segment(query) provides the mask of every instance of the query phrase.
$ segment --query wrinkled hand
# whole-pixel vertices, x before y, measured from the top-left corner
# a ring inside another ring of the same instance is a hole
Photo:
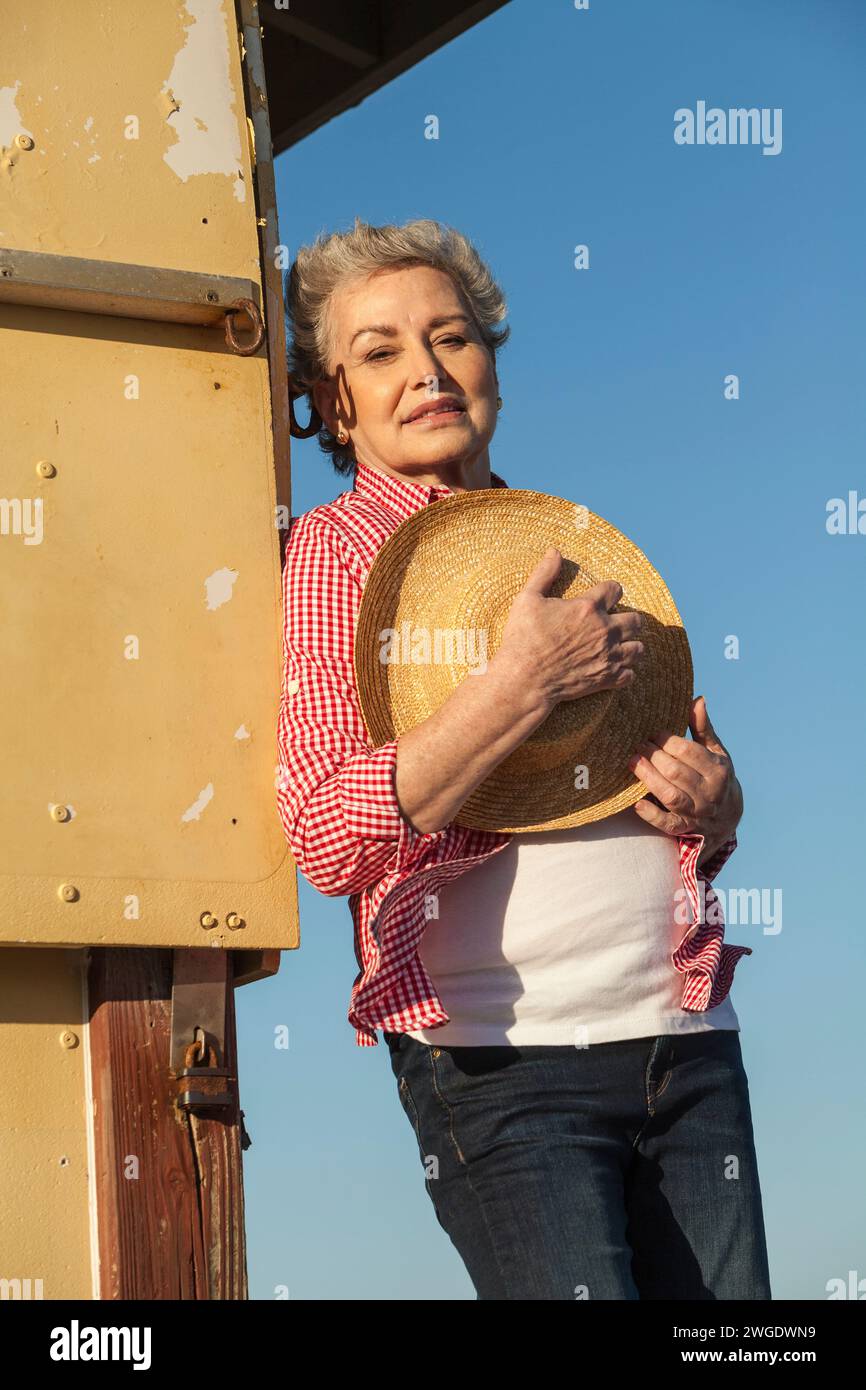
[[[743,812],[743,796],[730,756],[718,737],[709,719],[703,696],[693,702],[689,723],[693,741],[662,731],[640,745],[628,765],[666,809],[662,809],[646,797],[638,801],[633,809],[647,822],[669,835],[702,834],[705,840],[699,862],[706,860],[733,834]]]
[[[563,700],[578,699],[597,692],[628,687],[636,678],[635,665],[644,653],[644,644],[637,638],[642,626],[642,614],[633,610],[615,611],[623,596],[622,586],[614,581],[600,582],[572,600],[553,597],[548,593],[562,570],[563,558],[561,551],[550,545],[512,602],[495,659],[498,666],[506,665],[519,681],[530,685],[549,708]]]

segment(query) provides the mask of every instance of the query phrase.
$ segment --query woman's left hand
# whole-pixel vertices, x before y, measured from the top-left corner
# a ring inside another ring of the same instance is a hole
[[[743,796],[730,756],[718,737],[709,719],[705,700],[702,696],[693,702],[689,723],[693,741],[662,731],[641,744],[628,765],[666,809],[662,809],[646,797],[637,802],[634,809],[647,822],[669,835],[702,834],[705,840],[699,862],[708,858],[733,834],[743,812]]]

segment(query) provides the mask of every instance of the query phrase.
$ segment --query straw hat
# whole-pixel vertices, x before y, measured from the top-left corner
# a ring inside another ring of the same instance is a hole
[[[693,674],[688,641],[679,614],[662,579],[637,546],[605,520],[567,500],[530,490],[496,488],[463,492],[432,502],[401,523],[376,554],[364,587],[355,635],[354,667],[361,708],[373,746],[380,746],[420,724],[445,702],[456,686],[491,659],[498,647],[511,604],[548,546],[557,546],[564,560],[550,596],[574,599],[598,582],[615,579],[624,591],[618,610],[636,609],[644,615],[640,639],[646,647],[632,686],[559,703],[526,741],[501,762],[468,799],[454,819],[461,826],[512,833],[564,828],[599,820],[631,806],[648,791],[626,765],[641,740],[662,729],[683,735],[688,726]]]

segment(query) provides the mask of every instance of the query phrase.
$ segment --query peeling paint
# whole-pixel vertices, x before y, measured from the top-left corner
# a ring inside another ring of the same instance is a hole
[[[24,125],[17,107],[17,93],[21,84],[20,80],[15,83],[14,87],[0,87],[0,147],[13,145],[16,136],[23,133],[34,137],[34,132]]]
[[[229,38],[222,0],[186,0],[185,9],[192,22],[185,30],[185,45],[177,54],[163,90],[175,105],[166,117],[177,138],[163,158],[182,181],[196,174],[224,174],[234,179],[234,195],[239,202],[245,202],[246,190],[242,173],[240,136],[229,66]]]
[[[181,822],[188,822],[192,820],[198,820],[204,810],[213,798],[214,794],[214,786],[210,782],[199,794],[197,798],[181,817]]]
[[[233,737],[237,740],[245,740],[250,738],[251,736],[245,725],[246,724],[241,724],[235,732]]]
[[[0,243],[25,250],[184,269],[256,279],[260,272],[254,189],[234,2],[225,0],[172,0],[167,5],[136,6],[136,23],[112,25],[111,61],[106,71],[97,52],[103,35],[102,7],[71,3],[35,8],[25,36],[21,22],[0,27],[0,213],[4,226]],[[164,217],[142,215],[142,208],[163,208]],[[34,147],[27,151],[15,141],[20,135]],[[264,135],[256,122],[260,150]]]
[[[228,602],[232,597],[234,584],[238,577],[238,572],[225,567],[207,577],[204,582],[206,591],[206,605],[209,610],[213,610]]]
[[[160,95],[160,106],[164,114],[166,121],[174,114],[180,110],[180,105],[171,89],[167,87]]]

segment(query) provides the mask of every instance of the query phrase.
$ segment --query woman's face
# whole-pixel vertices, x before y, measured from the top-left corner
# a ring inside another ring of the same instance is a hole
[[[332,378],[315,386],[314,401],[327,426],[336,434],[341,426],[348,432],[358,460],[390,472],[418,478],[452,475],[457,482],[486,450],[495,428],[497,383],[493,361],[464,300],[448,273],[424,265],[380,272],[342,287],[333,295],[330,307],[334,354],[329,366]],[[442,410],[448,396],[455,398],[452,409]],[[418,409],[428,412],[417,419]]]

